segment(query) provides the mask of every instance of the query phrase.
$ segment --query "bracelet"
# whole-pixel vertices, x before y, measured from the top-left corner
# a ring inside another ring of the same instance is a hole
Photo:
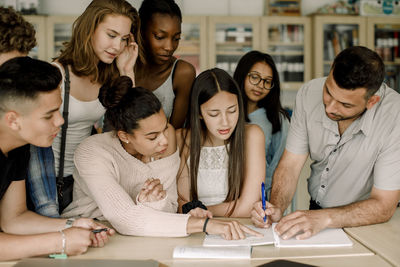
[[[206,228],[209,220],[208,216],[205,220],[203,227],[203,232],[207,235],[209,234],[206,232]]]
[[[65,254],[66,246],[66,238],[64,233],[63,230],[59,230],[60,234],[61,232],[62,238],[62,249],[61,254]]]
[[[66,259],[67,257],[66,252],[65,254],[66,248],[66,238],[64,233],[63,230],[59,230],[60,234],[61,232],[62,240],[62,249],[60,254],[54,253],[56,254],[50,254],[49,256],[50,258],[61,259]]]

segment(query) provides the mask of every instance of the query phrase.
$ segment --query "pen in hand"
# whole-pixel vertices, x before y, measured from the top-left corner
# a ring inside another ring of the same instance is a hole
[[[94,233],[99,233],[104,231],[107,232],[108,230],[108,228],[102,228],[100,229],[95,229],[91,231]]]
[[[262,182],[261,187],[261,191],[262,203],[262,207],[264,211],[266,210],[266,206],[265,191],[265,186],[264,182]],[[264,219],[263,217],[264,222],[266,222],[266,215],[264,215]]]

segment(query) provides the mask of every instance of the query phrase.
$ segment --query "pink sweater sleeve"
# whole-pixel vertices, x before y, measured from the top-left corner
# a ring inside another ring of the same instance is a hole
[[[94,203],[82,203],[82,205],[97,205],[103,215],[113,226],[119,233],[127,235],[148,236],[164,236],[168,237],[187,236],[186,227],[189,216],[181,214],[171,213],[160,211],[144,205],[137,205],[129,195],[119,183],[119,169],[115,167],[121,163],[114,159],[111,152],[95,142],[83,142],[75,152],[75,162],[78,174],[76,180],[87,193]],[[74,202],[78,201],[74,199]]]

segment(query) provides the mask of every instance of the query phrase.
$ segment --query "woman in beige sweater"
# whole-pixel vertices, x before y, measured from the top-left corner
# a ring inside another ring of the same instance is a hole
[[[176,175],[179,167],[180,161],[175,138],[175,130],[168,122],[158,99],[148,90],[140,87],[132,88],[132,81],[127,77],[120,77],[114,82],[115,86],[110,88],[102,87],[100,97],[103,105],[107,108],[106,119],[115,131],[89,137],[80,144],[75,153],[74,160],[76,168],[73,176],[75,180],[73,196],[73,201],[65,210],[62,215],[66,217],[81,216],[108,220],[119,233],[127,235],[150,236],[185,236],[191,233],[204,231],[215,234],[220,234],[227,239],[239,239],[244,238],[246,233],[260,235],[235,221],[225,221],[206,218],[199,218],[193,217],[200,211],[194,211],[190,214],[176,214],[178,206],[177,202]]]

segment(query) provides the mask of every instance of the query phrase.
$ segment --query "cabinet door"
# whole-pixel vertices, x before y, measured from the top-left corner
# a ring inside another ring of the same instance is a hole
[[[289,109],[293,109],[296,94],[298,89],[307,81],[311,79],[311,28],[311,20],[307,17],[263,17],[261,23],[261,51],[270,54],[273,58],[279,73],[280,83],[280,87],[282,91],[282,104]]]
[[[209,17],[209,68],[217,67],[225,70],[232,75],[233,75],[238,61],[245,53],[254,49],[258,50],[260,41],[260,17],[221,17]]]
[[[390,87],[400,92],[400,20],[391,18],[373,17],[368,17],[368,47],[375,50],[379,54],[383,60],[385,65],[386,74],[385,81]]]
[[[72,25],[77,17],[73,16],[49,16],[47,19],[47,60],[52,61],[53,58],[59,55],[60,50],[63,48],[63,43],[69,41],[71,37],[72,33]]]
[[[33,58],[42,60],[46,60],[46,29],[45,24],[46,26],[46,20],[44,16],[32,15],[25,15],[24,18],[34,26],[36,33],[36,37],[37,45],[30,51],[29,56]]]
[[[191,16],[189,17],[183,17],[182,22],[182,30],[181,39],[177,50],[174,55],[178,58],[182,59],[190,63],[194,66],[196,70],[196,75],[207,68],[207,43],[206,28],[207,26],[206,17],[202,16]]]
[[[314,77],[320,77],[328,75],[333,61],[336,55],[345,48],[352,46],[360,45],[367,46],[366,37],[366,18],[358,16],[316,16],[313,18],[314,32]]]
[[[305,17],[262,17],[261,36],[262,39],[261,46],[262,51],[271,55],[274,59],[279,73],[281,84],[281,88],[285,90],[297,90],[305,82],[311,79],[311,60],[310,23],[310,19]]]

